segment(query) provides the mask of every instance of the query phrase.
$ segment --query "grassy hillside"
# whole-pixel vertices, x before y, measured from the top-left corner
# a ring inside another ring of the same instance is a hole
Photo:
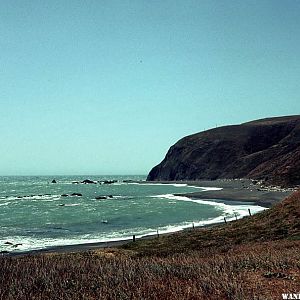
[[[300,291],[300,239],[300,225],[299,218],[300,192],[296,192],[281,203],[263,213],[224,225],[208,229],[198,229],[129,244],[121,249],[110,249],[78,253],[38,255],[19,257],[4,257],[0,259],[0,299],[194,299],[282,299],[281,293]]]

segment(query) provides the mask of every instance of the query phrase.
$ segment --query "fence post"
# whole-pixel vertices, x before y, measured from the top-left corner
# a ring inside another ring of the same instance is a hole
[[[136,240],[136,236],[134,234],[133,236],[133,242],[137,241]]]
[[[192,228],[195,229],[194,222],[192,224]]]
[[[238,214],[234,213],[236,219],[237,221],[237,215]]]
[[[251,216],[251,212],[249,208],[248,211],[250,216]]]
[[[157,228],[157,238],[159,238],[159,232]]]
[[[225,224],[227,224],[226,218],[224,217]]]

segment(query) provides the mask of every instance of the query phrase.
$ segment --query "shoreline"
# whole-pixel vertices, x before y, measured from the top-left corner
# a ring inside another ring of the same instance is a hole
[[[174,196],[180,196],[187,197],[194,200],[200,199],[209,201],[214,200],[225,202],[238,202],[246,204],[252,204],[267,208],[271,207],[274,204],[279,202],[292,193],[292,190],[286,191],[276,191],[262,190],[260,186],[254,183],[250,180],[245,179],[231,180],[226,179],[224,180],[218,180],[210,181],[206,180],[200,181],[157,181],[153,182],[147,181],[138,182],[136,183],[149,184],[186,184],[190,186],[201,187],[222,188],[219,190],[210,190],[198,192],[182,193],[174,194]],[[56,246],[40,249],[17,252],[0,253],[1,257],[11,257],[33,255],[46,254],[65,253],[91,251],[99,249],[114,248],[124,245],[133,241],[133,238],[111,241],[107,241],[68,245],[64,245]],[[157,234],[149,234],[135,239],[137,241],[147,239],[157,238]],[[159,233],[159,236],[171,235],[172,234],[193,229],[188,227],[174,232]],[[222,224],[222,222],[213,223],[201,226],[195,226],[195,228],[206,228]]]
[[[52,246],[47,248],[28,250],[29,251],[14,252],[4,253],[0,253],[0,257],[18,257],[39,255],[48,254],[64,254],[71,253],[86,252],[90,251],[97,250],[113,249],[127,244],[133,242],[133,238],[129,238],[127,239],[123,239],[111,241],[106,241],[86,243],[78,244],[66,245]],[[201,229],[208,228],[224,224],[223,221],[221,222],[217,222],[200,226],[188,227],[175,231],[156,234],[148,234],[141,237],[136,237],[135,241],[137,242],[143,240],[149,240],[158,238],[163,236],[167,236],[182,232],[188,231],[196,229]],[[227,221],[228,222],[235,221],[233,220]]]
[[[115,248],[124,245],[128,243],[133,242],[133,238],[129,238],[127,239],[123,239],[111,241],[106,241],[86,243],[79,244],[65,245],[53,246],[45,248],[39,249],[35,249],[26,251],[18,252],[0,253],[0,257],[14,257],[35,255],[46,254],[72,253],[91,251],[100,249]],[[157,238],[157,234],[149,234],[135,239],[136,241],[148,239],[153,239]],[[178,231],[163,233],[159,233],[159,236],[165,236],[169,235],[186,230],[193,229],[192,228],[186,228]],[[202,228],[219,224],[219,223],[209,225],[201,226]],[[198,227],[195,226],[195,228],[200,228],[200,226]]]
[[[219,190],[213,190],[185,193],[176,193],[175,196],[183,196],[191,199],[212,200],[217,200],[237,202],[252,203],[264,207],[269,208],[273,205],[281,201],[297,189],[281,189],[278,187],[267,187],[263,186],[258,182],[253,181],[249,179],[219,179],[215,180],[182,181],[150,181],[142,182],[153,184],[157,183],[164,184],[186,184],[190,186],[201,187],[222,188]]]

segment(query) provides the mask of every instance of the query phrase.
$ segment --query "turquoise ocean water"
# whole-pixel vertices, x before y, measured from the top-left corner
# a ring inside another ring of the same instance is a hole
[[[158,229],[160,233],[172,232],[191,227],[193,222],[197,227],[216,222],[223,222],[224,216],[228,219],[234,219],[236,214],[240,217],[247,215],[249,207],[254,214],[264,208],[248,204],[223,202],[211,200],[192,200],[185,197],[174,196],[175,193],[197,192],[206,190],[206,188],[193,187],[182,184],[173,184],[175,185],[122,182],[126,180],[145,180],[145,176],[27,176],[21,177],[0,177],[0,251],[18,252],[55,246],[126,239],[132,238],[133,233],[138,237],[150,234],[154,234]],[[95,181],[108,180],[118,180],[112,184],[74,184],[73,181],[81,181],[86,179]],[[113,196],[106,199],[94,199],[98,196]],[[83,196],[70,196],[74,193],[79,193]],[[55,178],[57,183],[50,183]],[[209,199],[209,190],[207,194]],[[61,196],[65,194],[69,196]]]

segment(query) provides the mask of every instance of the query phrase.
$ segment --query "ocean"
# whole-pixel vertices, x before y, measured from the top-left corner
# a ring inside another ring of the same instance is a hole
[[[68,245],[129,239],[135,234],[137,238],[147,235],[161,233],[173,232],[194,226],[201,226],[224,221],[224,216],[228,220],[234,220],[236,215],[240,218],[248,215],[248,207],[253,214],[264,209],[258,206],[244,203],[209,200],[209,191],[215,188],[210,188],[189,186],[185,184],[163,184],[135,183],[134,181],[144,181],[146,176],[12,176],[0,178],[0,251],[19,252],[48,248],[55,246]],[[173,196],[177,193],[199,192],[207,190],[208,200],[193,200],[186,197]],[[97,182],[96,184],[88,184],[76,183],[87,179]],[[51,183],[54,178],[57,183]]]

